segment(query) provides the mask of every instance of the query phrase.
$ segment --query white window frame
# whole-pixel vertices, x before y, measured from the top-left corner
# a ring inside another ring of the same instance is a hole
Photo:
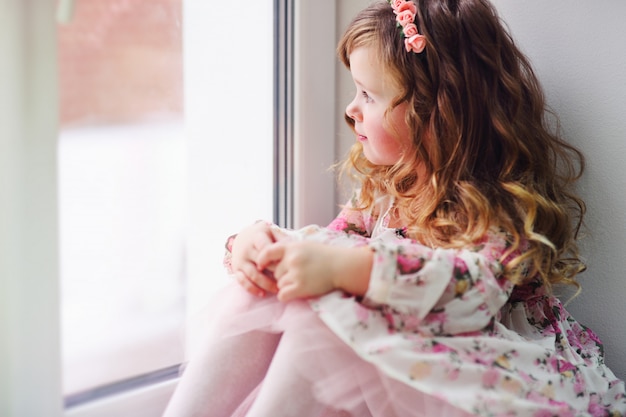
[[[54,20],[54,1],[42,1],[35,4],[19,0],[4,0],[0,5],[0,253],[0,338],[0,416],[62,416],[60,354],[60,330],[56,177],[56,138],[58,106],[56,59],[56,28]]]
[[[337,115],[336,94],[336,32],[337,0],[296,0],[294,15],[294,152],[294,227],[300,227],[310,224],[327,225],[335,216],[337,210],[335,176],[328,168],[336,161]]]
[[[2,199],[0,206],[0,333],[3,338],[0,349],[0,415],[9,417],[44,415],[50,417],[89,417],[119,415],[155,417],[160,415],[176,384],[175,379],[114,396],[66,411],[63,407],[61,381],[58,221],[56,180],[57,173],[58,101],[55,9],[57,1],[51,0],[37,2],[37,7],[21,0],[2,0],[0,18],[0,192]],[[294,95],[293,126],[294,227],[312,223],[324,224],[334,217],[336,210],[334,176],[326,170],[335,161],[335,32],[336,0],[294,0]],[[219,13],[232,29],[224,36],[235,36],[241,26],[232,20],[233,10],[229,4],[211,2],[212,13]],[[254,47],[254,36],[240,43],[244,54],[246,47]]]

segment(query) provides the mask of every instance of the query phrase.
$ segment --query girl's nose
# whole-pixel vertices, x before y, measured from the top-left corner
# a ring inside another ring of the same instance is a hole
[[[348,104],[346,108],[346,115],[350,118],[355,121],[360,121],[362,120],[360,111],[359,111],[358,107],[355,102],[357,100],[354,100]]]

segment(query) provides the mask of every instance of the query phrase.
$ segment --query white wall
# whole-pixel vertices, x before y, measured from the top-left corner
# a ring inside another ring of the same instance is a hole
[[[622,266],[626,252],[626,166],[626,118],[623,114],[626,110],[626,26],[623,22],[626,12],[626,1],[610,0],[591,3],[585,0],[527,0],[520,2],[505,0],[493,0],[520,45],[530,58],[545,89],[549,104],[559,113],[566,138],[584,152],[587,158],[588,167],[579,189],[588,206],[587,222],[588,236],[582,241],[582,248],[589,270],[579,277],[584,292],[567,307],[577,319],[597,332],[605,344],[607,363],[620,378],[626,379],[626,279]]]
[[[530,58],[546,92],[549,104],[560,116],[565,137],[584,152],[587,158],[588,167],[578,189],[588,205],[587,224],[589,233],[582,243],[582,250],[589,270],[580,276],[584,292],[566,307],[581,322],[597,332],[605,344],[607,363],[621,380],[626,377],[626,276],[620,269],[626,257],[626,173],[626,118],[623,114],[626,110],[626,26],[622,23],[626,12],[626,1],[614,0],[591,3],[585,0],[527,0],[523,1],[493,0],[502,17],[508,24],[516,40]],[[348,72],[338,65],[338,126],[343,126],[339,132],[338,153],[341,157],[353,140],[351,133],[342,125],[342,109],[351,100],[352,87]],[[338,35],[357,11],[368,4],[370,0],[348,1],[338,0]]]

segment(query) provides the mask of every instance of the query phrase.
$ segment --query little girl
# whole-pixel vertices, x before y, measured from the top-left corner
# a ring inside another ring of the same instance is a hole
[[[544,96],[528,62],[503,27],[488,0],[377,1],[357,15],[339,42],[338,52],[356,84],[356,96],[346,109],[346,118],[357,139],[344,166],[358,179],[359,190],[328,227],[310,226],[294,232],[261,222],[248,227],[228,242],[227,266],[236,281],[220,294],[208,342],[190,362],[165,414],[171,417],[198,416],[316,416],[559,416],[626,416],[625,385],[604,364],[602,346],[596,335],[573,319],[553,293],[555,285],[576,284],[575,275],[584,269],[575,243],[585,206],[570,188],[582,172],[583,156],[546,127]]]

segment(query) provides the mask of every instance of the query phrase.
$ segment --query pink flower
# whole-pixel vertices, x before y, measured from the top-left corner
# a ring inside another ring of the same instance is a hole
[[[411,330],[417,329],[421,321],[418,317],[412,314],[402,314],[401,317],[402,321],[404,325],[404,329],[413,329]]]
[[[460,374],[460,370],[457,368],[454,369],[448,372],[448,380],[453,381],[457,380],[458,379]]]
[[[419,34],[417,27],[414,23],[417,12],[417,6],[413,1],[399,0],[391,0],[391,6],[396,16],[396,21],[403,29],[403,35],[405,39],[405,45],[407,52],[411,52],[420,53],[424,50],[426,41],[424,36]]]
[[[405,45],[407,52],[412,51],[416,53],[421,53],[424,49],[426,45],[426,38],[422,35],[418,34],[405,39]]]
[[[405,25],[403,30],[405,37],[410,37],[419,34],[417,27],[414,23],[410,23],[410,24]]]
[[[531,401],[539,403],[543,403],[546,401],[545,400],[544,396],[540,393],[532,390],[527,393],[526,398]]]
[[[587,328],[586,330],[585,328],[588,337],[598,346],[602,346],[603,344],[602,342],[596,333],[591,330],[592,329]]]
[[[435,323],[441,325],[442,325],[446,324],[448,320],[448,315],[444,312],[446,311],[442,311],[440,312],[432,312],[427,315],[426,319],[431,323]]]
[[[601,417],[606,416],[606,411],[604,407],[600,404],[597,395],[592,394],[590,397],[590,403],[588,408],[588,412],[594,417]]]
[[[455,258],[454,260],[454,264],[455,272],[462,276],[468,273],[468,267],[465,261],[459,258]],[[415,35],[410,35],[406,33],[406,28],[405,30],[405,34],[407,38],[409,38]]]
[[[404,2],[399,2],[398,6],[394,7],[394,11],[397,15],[403,12],[408,11],[413,15],[413,19],[417,12],[417,8],[414,2],[412,1],[402,1]]]
[[[444,344],[435,342],[432,347],[432,352],[437,353],[446,353],[455,352],[455,350]]]
[[[365,308],[361,304],[357,303],[355,306],[355,313],[358,320],[363,323],[367,322],[369,318],[369,309]]]
[[[586,385],[585,380],[581,377],[579,373],[577,373],[575,379],[574,385],[574,389],[575,393],[579,396],[585,393],[586,391]]]
[[[562,373],[570,371],[576,370],[576,367],[569,362],[562,358],[554,356],[551,356],[547,361],[547,365],[549,365],[553,371],[556,371]]]
[[[401,255],[399,255],[397,260],[398,262],[398,268],[401,274],[412,274],[422,269],[424,263],[424,259],[420,257],[412,257]]]
[[[345,231],[348,227],[348,223],[345,218],[337,217],[327,226],[328,229],[336,231]]]
[[[491,368],[493,369],[489,369],[483,374],[482,378],[482,382],[483,386],[487,388],[491,388],[495,387],[495,386],[498,381],[500,377],[500,374],[498,370]]]
[[[395,13],[404,3],[408,2],[405,0],[392,0],[391,5]]]
[[[400,25],[405,26],[409,24],[414,22],[415,14],[410,10],[405,10],[401,12],[397,12],[396,20]]]
[[[529,383],[533,381],[533,380],[530,375],[523,371],[519,371],[519,375],[524,382]]]

